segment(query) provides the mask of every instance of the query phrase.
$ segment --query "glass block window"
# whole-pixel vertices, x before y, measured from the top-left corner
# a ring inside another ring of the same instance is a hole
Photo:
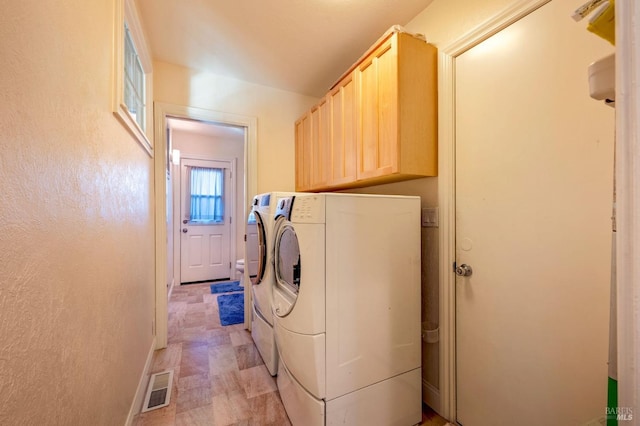
[[[130,114],[143,131],[146,131],[145,126],[145,110],[146,106],[145,101],[145,73],[139,57],[137,53],[127,24],[125,22],[125,43],[124,66],[124,101]]]

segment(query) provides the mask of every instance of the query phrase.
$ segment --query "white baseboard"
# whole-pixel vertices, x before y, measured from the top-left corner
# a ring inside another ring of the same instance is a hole
[[[132,426],[134,418],[141,410],[143,401],[146,393],[146,389],[149,376],[149,372],[155,350],[156,342],[156,338],[154,335],[144,368],[142,372],[136,392],[126,421],[125,426]]]
[[[436,387],[429,383],[423,378],[422,380],[423,402],[439,414],[441,410],[441,404],[440,391]]]

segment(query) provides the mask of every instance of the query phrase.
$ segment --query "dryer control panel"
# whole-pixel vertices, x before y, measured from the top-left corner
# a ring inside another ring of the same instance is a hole
[[[278,219],[280,217],[284,217],[288,220],[290,220],[291,210],[295,196],[291,197],[287,197],[279,198],[276,203],[276,210],[274,216],[275,219]]]
[[[290,221],[296,223],[325,223],[325,196],[322,194],[305,194],[303,195],[297,195],[293,203],[290,216]]]

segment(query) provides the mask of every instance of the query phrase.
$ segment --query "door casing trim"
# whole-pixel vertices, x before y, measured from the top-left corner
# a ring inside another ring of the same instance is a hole
[[[640,31],[640,8],[635,1],[624,0],[617,2],[615,11],[616,27],[616,63],[615,67],[616,97],[616,214],[617,230],[616,234],[617,314],[617,355],[618,407],[640,409],[640,378],[637,373],[640,369],[640,308],[637,302],[640,298],[640,250],[640,221],[637,209],[640,199],[640,168],[638,160],[640,153],[640,84],[637,77],[640,72],[640,47],[637,42]],[[633,413],[635,422],[637,413]]]
[[[153,327],[156,339],[156,349],[161,349],[167,347],[168,325],[167,264],[168,259],[166,221],[167,213],[166,194],[167,135],[165,130],[167,126],[167,117],[172,117],[196,120],[245,127],[244,161],[245,169],[245,205],[243,215],[247,215],[253,194],[257,193],[257,117],[220,112],[187,106],[164,103],[154,102],[154,139],[155,229],[155,318]],[[250,294],[249,287],[245,287],[244,297],[245,305],[245,328],[250,328]]]

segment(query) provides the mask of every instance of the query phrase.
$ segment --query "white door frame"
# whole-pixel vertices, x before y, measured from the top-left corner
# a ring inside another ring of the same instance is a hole
[[[219,112],[192,107],[156,102],[154,106],[154,141],[155,225],[155,323],[154,330],[156,338],[156,350],[167,347],[168,321],[167,270],[168,257],[166,224],[167,212],[166,200],[167,148],[167,117],[181,118],[245,127],[244,161],[245,179],[244,191],[245,195],[245,204],[243,218],[247,215],[253,194],[257,193],[257,118],[253,117]],[[248,287],[245,287],[245,311],[250,304]],[[249,318],[245,313],[245,328],[250,324]]]
[[[235,177],[232,177],[230,184],[230,202],[225,203],[225,209],[231,218],[233,218],[230,227],[229,246],[230,260],[232,264],[230,272],[230,279],[234,278],[235,267],[234,264],[236,249],[236,242],[237,234],[236,230],[237,224],[236,220],[243,220],[236,217],[236,191],[237,186]],[[182,248],[180,230],[182,226],[181,223],[182,218],[180,214],[183,201],[181,193],[180,197],[174,197],[174,211],[173,218],[181,218],[174,221],[173,227],[174,231],[174,258],[172,259],[174,265],[181,265]],[[198,160],[215,161],[227,164],[232,176],[236,176],[236,158],[214,157],[185,153],[181,153],[181,159],[190,160]],[[182,268],[180,266],[177,271],[174,268],[174,276],[177,272],[177,284],[182,285]],[[180,173],[180,188],[182,188],[182,173]]]
[[[640,376],[640,307],[637,302],[640,298],[640,229],[640,212],[636,209],[640,204],[640,47],[637,41],[640,39],[640,7],[636,0],[619,0],[616,4],[615,16],[616,24],[616,130],[617,240],[616,250],[617,256],[616,268],[617,278],[617,345],[618,379],[618,406],[622,408],[631,408],[633,412],[633,425],[640,424]]]
[[[438,65],[439,156],[438,199],[441,221],[439,229],[440,253],[439,277],[440,339],[439,370],[440,406],[438,412],[447,419],[456,421],[456,363],[455,327],[456,323],[455,275],[453,271],[453,264],[455,260],[455,131],[455,63],[457,57],[552,0],[521,0],[478,27],[448,46],[440,50]]]

